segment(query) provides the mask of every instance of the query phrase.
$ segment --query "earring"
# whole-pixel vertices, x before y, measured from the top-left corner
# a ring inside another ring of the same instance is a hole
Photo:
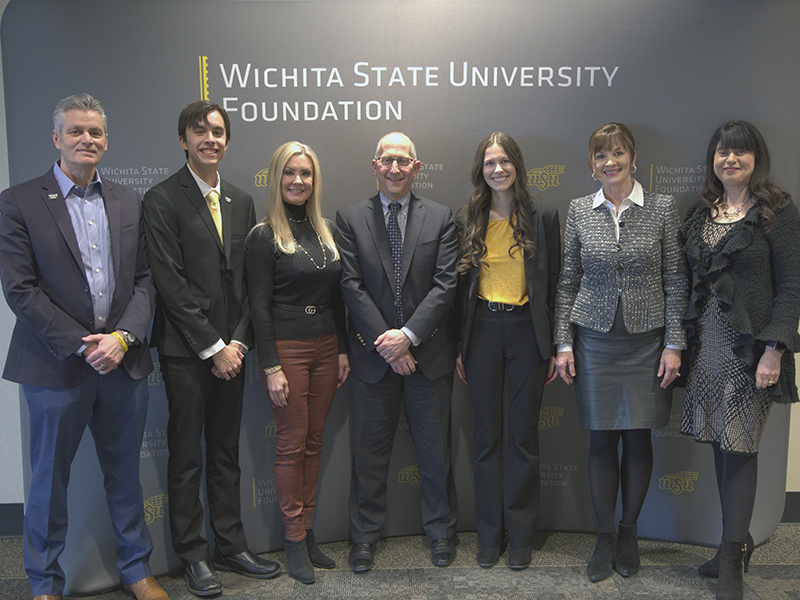
[[[635,164],[632,168],[631,173],[636,173],[637,169],[637,167]]]
[[[591,174],[591,178],[594,180],[597,180],[594,170]]]

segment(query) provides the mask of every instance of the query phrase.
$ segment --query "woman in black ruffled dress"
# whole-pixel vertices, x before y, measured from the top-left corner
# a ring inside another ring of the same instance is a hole
[[[733,121],[721,126],[714,134],[707,150],[707,175],[698,202],[690,209],[680,233],[690,268],[691,296],[685,320],[689,337],[690,357],[681,432],[713,447],[723,519],[723,540],[717,555],[699,568],[700,575],[719,578],[717,599],[743,598],[743,574],[752,551],[752,539],[748,533],[756,492],[758,446],[773,401],[784,403],[798,401],[793,353],[799,351],[798,320],[800,316],[800,255],[796,248],[800,233],[800,215],[790,196],[769,181],[770,159],[764,140],[756,128],[745,121]]]

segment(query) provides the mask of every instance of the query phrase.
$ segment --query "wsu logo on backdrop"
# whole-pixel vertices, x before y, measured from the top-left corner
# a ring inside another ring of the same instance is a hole
[[[676,495],[686,492],[694,492],[694,482],[700,477],[698,472],[681,471],[683,472],[668,474],[659,479],[659,488],[670,491]]]
[[[267,183],[269,170],[268,168],[264,168],[255,175],[255,183],[256,187],[266,187]]]
[[[544,430],[557,427],[560,425],[559,418],[563,415],[564,409],[563,407],[545,407],[540,410],[538,425],[538,430]]]
[[[565,165],[546,165],[548,166],[531,169],[527,173],[527,185],[536,188],[541,192],[551,187],[559,187],[559,176],[564,173]]]
[[[421,483],[421,479],[419,473],[417,465],[411,465],[398,472],[398,482],[402,484],[408,484],[413,486],[417,486]]]
[[[168,502],[168,496],[165,494],[161,495],[152,496],[143,502],[146,524],[151,525],[154,520],[158,518],[163,518],[165,515],[165,506]]]

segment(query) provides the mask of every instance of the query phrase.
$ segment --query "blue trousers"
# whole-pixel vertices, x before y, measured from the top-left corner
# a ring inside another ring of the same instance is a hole
[[[103,376],[91,370],[78,386],[70,388],[54,388],[22,385],[30,415],[30,455],[32,474],[25,513],[23,539],[25,567],[34,595],[58,595],[63,593],[66,578],[57,560],[64,548],[67,530],[67,490],[71,466],[87,424],[93,436],[100,466],[103,473],[108,506],[117,541],[116,564],[123,584],[131,584],[151,575],[148,561],[153,545],[145,521],[141,486],[139,480],[139,455],[144,428],[148,398],[147,379],[134,380],[120,367]]]

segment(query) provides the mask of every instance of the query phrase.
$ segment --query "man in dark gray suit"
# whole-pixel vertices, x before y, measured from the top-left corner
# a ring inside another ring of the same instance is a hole
[[[90,427],[103,474],[109,510],[117,541],[116,565],[123,585],[139,600],[167,600],[167,595],[153,578],[148,562],[153,546],[145,522],[139,474],[139,458],[148,400],[147,375],[154,369],[145,337],[152,317],[155,292],[147,259],[140,199],[137,192],[100,177],[97,168],[108,146],[107,119],[102,105],[87,93],[63,98],[54,111],[53,141],[61,157],[43,176],[5,190],[0,196],[0,276],[6,300],[16,317],[3,377],[22,384],[30,415],[31,476],[23,534],[25,567],[36,600],[61,600],[66,577],[57,560],[64,549],[67,529],[67,489],[71,465],[86,427]]]
[[[421,166],[413,143],[405,134],[394,132],[381,138],[372,163],[380,192],[376,196],[341,209],[337,215],[338,242],[342,263],[342,293],[348,308],[353,392],[351,418],[352,475],[350,509],[351,548],[348,561],[354,572],[368,572],[374,565],[374,548],[384,529],[387,505],[387,475],[393,440],[403,404],[417,453],[421,482],[423,527],[432,544],[431,559],[436,566],[448,566],[455,558],[457,507],[450,458],[450,407],[455,361],[456,334],[452,306],[456,290],[457,239],[451,209],[411,193],[412,183]]]
[[[254,556],[248,549],[241,519],[239,445],[244,379],[244,354],[253,343],[248,298],[244,281],[244,240],[256,221],[252,196],[222,179],[216,170],[226,151],[230,136],[230,121],[223,107],[208,101],[197,101],[184,108],[178,119],[179,141],[188,163],[171,177],[149,190],[143,199],[148,251],[158,296],[153,329],[169,405],[168,440],[168,481],[170,525],[174,550],[186,566],[185,576],[190,592],[199,596],[217,595],[223,589],[213,567],[257,578],[271,578],[280,572],[279,564]],[[203,462],[201,442],[204,436],[206,444],[206,477],[208,505],[216,543],[213,564],[209,560],[209,544],[201,533],[205,518],[199,497]]]

